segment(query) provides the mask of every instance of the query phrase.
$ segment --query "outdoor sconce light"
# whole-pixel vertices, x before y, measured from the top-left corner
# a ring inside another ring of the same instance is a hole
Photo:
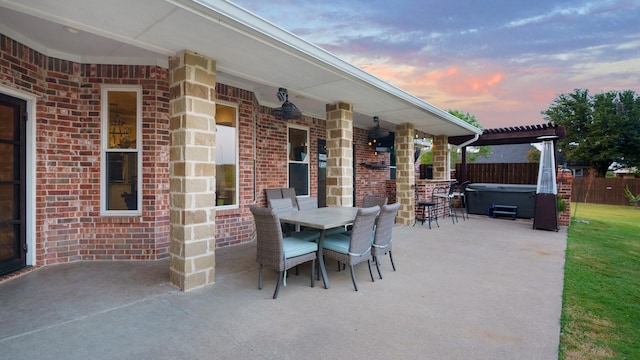
[[[384,138],[390,135],[390,131],[381,128],[379,124],[379,118],[378,116],[374,116],[373,120],[376,125],[374,128],[369,131],[368,137],[371,139],[379,139]]]
[[[293,119],[299,119],[302,115],[302,113],[293,103],[289,102],[287,89],[283,88],[279,88],[277,96],[279,100],[283,102],[282,106],[273,110],[273,115],[278,119],[286,120]]]

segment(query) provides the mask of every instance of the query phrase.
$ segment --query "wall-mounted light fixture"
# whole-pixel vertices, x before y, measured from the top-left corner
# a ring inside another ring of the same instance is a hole
[[[289,102],[287,89],[283,88],[279,88],[278,93],[278,99],[283,102],[282,106],[273,110],[273,115],[278,119],[286,120],[293,119],[299,119],[302,115],[302,113],[293,103]]]
[[[376,126],[369,131],[368,137],[371,139],[379,139],[384,138],[390,135],[390,131],[381,128],[379,122],[379,118],[378,116],[374,116],[373,120],[376,125]]]

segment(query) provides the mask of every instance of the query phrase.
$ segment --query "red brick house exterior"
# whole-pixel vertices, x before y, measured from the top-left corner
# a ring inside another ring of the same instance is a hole
[[[35,263],[39,266],[85,260],[154,260],[168,257],[169,239],[169,169],[168,165],[169,137],[169,86],[167,69],[157,66],[82,64],[46,56],[4,35],[0,35],[0,90],[12,90],[35,98],[35,138],[26,138],[35,150],[35,250]],[[253,225],[248,205],[255,203],[265,205],[264,189],[287,186],[286,148],[287,122],[275,119],[271,114],[272,109],[259,105],[252,92],[217,83],[217,96],[219,100],[239,105],[239,152],[240,192],[238,209],[216,211],[216,247],[223,247],[253,241]],[[100,87],[104,84],[139,85],[143,92],[143,163],[142,216],[104,216],[100,214]],[[369,149],[366,129],[354,129],[356,189],[356,206],[365,194],[386,194],[385,180],[389,179],[389,168],[372,169],[358,164],[389,162],[389,153],[375,154]],[[324,139],[326,132],[325,120],[306,117],[288,122],[309,127],[311,144],[310,182],[311,196],[317,196],[317,155],[318,139]],[[254,135],[256,147],[252,147]]]
[[[358,206],[365,194],[386,194],[400,205],[396,221],[404,226],[414,223],[414,141],[416,133],[429,134],[445,145],[449,136],[472,136],[480,132],[477,128],[249,12],[228,1],[118,1],[48,2],[7,0],[0,5],[4,28],[0,36],[0,144],[4,155],[0,168],[9,169],[0,180],[0,206],[7,208],[0,224],[7,227],[0,234],[0,274],[19,268],[85,260],[149,260],[169,258],[169,282],[186,291],[215,282],[216,248],[252,241],[254,230],[248,204],[265,205],[264,189],[294,186],[299,194],[326,197],[326,206]],[[389,153],[376,154],[369,148],[367,134],[377,116],[385,129],[395,132],[396,187],[390,182]],[[276,110],[290,94],[303,112],[296,120],[281,120]],[[434,180],[449,182],[445,146],[434,158]],[[318,144],[327,152],[319,162]],[[319,185],[318,174],[327,179]]]

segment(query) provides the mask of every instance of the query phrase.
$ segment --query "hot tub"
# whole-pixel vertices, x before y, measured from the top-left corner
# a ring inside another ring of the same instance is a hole
[[[467,211],[472,214],[482,214],[487,215],[489,209],[494,205],[510,205],[517,206],[516,218],[534,218],[535,210],[535,203],[536,185],[499,184],[489,183],[472,183],[467,186],[465,197],[467,204]]]

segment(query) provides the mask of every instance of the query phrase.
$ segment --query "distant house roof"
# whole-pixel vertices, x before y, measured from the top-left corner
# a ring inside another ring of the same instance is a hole
[[[506,145],[497,145],[491,146],[491,152],[488,158],[482,157],[476,159],[475,163],[524,163],[528,162],[527,157],[527,153],[531,150],[536,148],[530,144],[508,144]]]
[[[638,173],[638,169],[635,167],[631,167],[633,168],[622,168],[614,170],[613,173],[617,175],[634,174]]]

